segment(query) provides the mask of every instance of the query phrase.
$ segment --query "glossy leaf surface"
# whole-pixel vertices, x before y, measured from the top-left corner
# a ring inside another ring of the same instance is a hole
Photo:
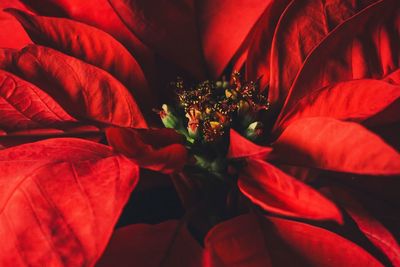
[[[395,113],[384,115],[385,110],[391,109],[400,110],[400,86],[391,84],[383,81],[368,79],[363,80],[356,80],[338,83],[334,85],[326,87],[308,94],[299,100],[292,108],[290,113],[283,118],[281,128],[285,128],[292,122],[298,119],[310,117],[330,117],[335,119],[362,122],[380,114],[380,119],[375,123],[380,124],[400,121],[400,114]]]
[[[43,90],[51,96],[70,114],[79,119],[87,119],[97,121],[108,124],[112,124],[131,127],[145,127],[146,124],[136,103],[126,88],[112,76],[106,72],[96,67],[64,54],[52,49],[40,46],[33,45],[25,48],[16,55],[13,64],[8,70],[15,72],[24,79],[34,84]]]
[[[106,71],[114,76],[128,88],[142,105],[146,104],[149,105],[153,100],[150,94],[149,88],[143,72],[137,61],[133,57],[124,46],[117,41],[110,35],[94,27],[68,19],[36,16],[34,16],[22,11],[14,9],[8,9],[7,11],[12,14],[19,20],[35,43],[41,45],[53,48],[71,56],[78,58],[86,62],[96,66]],[[146,106],[149,110],[152,108]]]
[[[230,130],[230,143],[228,152],[227,157],[232,159],[237,158],[245,158],[249,157],[258,158],[264,158],[268,156],[272,150],[270,147],[266,147],[255,144],[239,134],[234,130]]]
[[[138,180],[138,167],[125,157],[113,153],[109,147],[83,140],[71,139],[50,139],[45,141],[18,146],[0,151],[1,178],[0,183],[0,235],[2,240],[8,240],[0,247],[0,262],[2,266],[92,266],[102,253],[123,207]]]
[[[118,128],[108,128],[106,132],[108,142],[115,150],[120,152],[130,158],[141,167],[165,173],[171,173],[181,171],[188,158],[187,150],[183,144],[183,138],[173,130],[165,128],[163,129],[140,129]]]
[[[331,220],[342,223],[342,216],[338,208],[329,200],[314,189],[290,176],[272,165],[261,160],[249,159],[243,171],[239,176],[238,185],[242,193],[254,203],[258,205],[263,209],[269,212],[290,217],[303,218],[315,220]]]
[[[291,107],[295,103],[302,97],[328,85],[335,83],[349,80],[370,78],[375,79],[381,79],[398,70],[399,64],[398,42],[400,34],[400,13],[399,11],[400,5],[398,1],[386,0],[381,0],[369,6],[350,18],[344,22],[327,36],[319,44],[305,60],[290,87],[283,111],[281,116],[290,111]]]
[[[164,266],[173,267],[178,266],[197,267],[204,266],[201,264],[202,252],[202,248],[191,236],[185,225],[177,221],[170,220],[156,225],[136,224],[127,226],[116,230],[111,239],[110,243],[100,261],[97,263],[96,267],[106,267],[110,266],[119,267],[130,267],[134,263],[139,266],[144,266],[153,267]]]
[[[332,267],[341,266],[355,266],[359,265],[368,266],[384,266],[366,251],[354,243],[345,239],[338,235],[322,228],[299,222],[267,216],[250,214],[246,214],[220,224],[214,227],[206,237],[205,244],[209,250],[210,258],[209,262],[213,263],[217,260],[221,263],[209,266],[238,266],[242,267],[253,266],[326,266]]]
[[[343,122],[330,118],[317,117],[313,118],[305,118],[294,122],[285,129],[273,146],[274,152],[279,161],[296,165],[312,167],[336,171],[375,175],[396,175],[400,174],[400,154],[393,148],[387,144],[378,136],[369,131],[361,125],[351,122]]]
[[[204,78],[209,70],[211,76],[216,77],[220,74],[241,44],[250,30],[266,7],[269,1],[252,0],[245,3],[238,1],[204,1],[196,2],[191,0],[187,1],[165,2],[134,0],[112,0],[111,2],[116,11],[133,32],[139,36],[143,41],[168,59],[189,71],[198,78]],[[237,20],[238,15],[242,18]],[[154,8],[155,4],[159,8]]]

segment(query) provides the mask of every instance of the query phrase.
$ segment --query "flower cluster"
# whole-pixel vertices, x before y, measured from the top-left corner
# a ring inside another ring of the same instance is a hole
[[[199,142],[205,143],[218,142],[226,133],[229,128],[234,128],[240,132],[245,134],[250,140],[255,140],[262,134],[262,123],[258,121],[260,112],[269,110],[269,103],[267,99],[267,91],[261,92],[258,87],[257,82],[242,80],[238,72],[234,72],[229,82],[224,79],[217,81],[204,81],[192,87],[187,87],[182,79],[178,78],[178,81],[171,83],[177,95],[177,106],[173,108],[165,104],[159,113],[166,128],[172,128],[185,135],[190,143]],[[187,125],[186,129],[182,126]]]

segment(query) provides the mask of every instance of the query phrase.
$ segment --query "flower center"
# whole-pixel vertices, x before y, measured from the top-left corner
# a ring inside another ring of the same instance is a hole
[[[256,142],[261,137],[263,130],[263,124],[259,121],[260,113],[269,110],[269,105],[265,92],[260,92],[257,82],[243,80],[238,72],[234,72],[229,82],[224,79],[216,81],[204,81],[193,86],[187,86],[181,78],[171,84],[177,96],[176,101],[173,105],[164,104],[161,111],[158,111],[165,127],[174,129],[186,137],[188,149],[196,160],[196,166],[219,177],[225,176],[226,170],[226,155],[229,142],[229,128],[234,129],[250,140]]]

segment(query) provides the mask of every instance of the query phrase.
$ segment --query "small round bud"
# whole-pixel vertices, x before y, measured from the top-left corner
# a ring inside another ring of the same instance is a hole
[[[262,135],[263,129],[263,124],[260,122],[257,121],[252,123],[247,127],[245,134],[248,139],[253,141],[255,140]]]

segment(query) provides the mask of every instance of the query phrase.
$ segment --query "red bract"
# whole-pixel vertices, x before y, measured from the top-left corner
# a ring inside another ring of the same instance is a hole
[[[138,180],[138,167],[126,158],[114,154],[109,147],[84,140],[68,138],[70,139],[53,139],[19,146],[12,149],[5,149],[0,152],[1,167],[2,173],[0,185],[2,193],[1,202],[1,237],[8,241],[2,245],[0,262],[2,266],[80,266],[93,265],[99,257],[105,246],[110,236],[121,209]]]
[[[0,149],[0,238],[7,241],[0,248],[0,266],[95,266],[149,266],[400,266],[400,248],[392,231],[399,229],[398,202],[398,178],[400,174],[399,134],[400,106],[400,3],[394,0],[332,1],[255,1],[175,1],[105,0],[100,1],[50,0],[40,1],[2,1],[0,19]],[[152,110],[175,96],[165,85],[179,75],[186,75],[191,80],[220,77],[233,67],[242,69],[249,80],[259,80],[261,91],[268,90],[268,99],[271,105],[264,122],[271,130],[263,133],[266,143],[255,144],[231,129],[227,159],[244,164],[229,172],[239,200],[227,193],[228,203],[247,203],[244,216],[227,216],[226,221],[204,226],[201,215],[193,215],[193,208],[203,208],[196,203],[198,191],[205,190],[184,168],[192,159],[182,136],[169,129],[160,128]],[[139,179],[139,167],[165,174],[165,179],[171,178],[188,213],[179,221],[173,220],[154,225],[135,224],[116,230],[109,241],[122,209]],[[370,181],[379,181],[377,187]]]

